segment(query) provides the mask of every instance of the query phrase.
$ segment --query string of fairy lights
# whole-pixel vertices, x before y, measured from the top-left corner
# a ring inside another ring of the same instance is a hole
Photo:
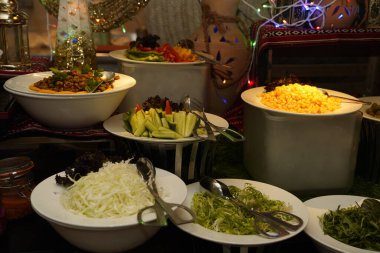
[[[259,17],[265,21],[258,26],[254,38],[250,40],[250,45],[252,49],[252,53],[246,79],[242,81],[239,89],[244,88],[247,84],[249,88],[255,85],[254,81],[250,77],[250,71],[254,64],[257,47],[256,47],[260,31],[265,25],[271,24],[278,28],[303,27],[307,27],[318,30],[323,28],[325,24],[325,10],[336,2],[336,0],[332,0],[328,2],[321,0],[317,1],[303,0],[298,0],[288,5],[277,6],[276,0],[271,0],[261,6],[264,9],[270,9],[271,18],[268,18],[261,14],[261,8],[258,8],[249,3],[245,0],[241,0],[244,4],[255,12]],[[279,20],[285,14],[290,12],[298,9],[299,17],[292,22],[288,22],[291,18]],[[343,18],[343,13],[338,16],[338,19]]]

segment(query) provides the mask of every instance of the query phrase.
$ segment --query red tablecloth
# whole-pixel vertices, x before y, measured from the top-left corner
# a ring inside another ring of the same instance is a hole
[[[11,77],[19,75],[32,73],[39,72],[49,71],[49,69],[52,65],[52,64],[49,57],[38,56],[34,56],[32,57],[31,58],[31,67],[27,69],[23,70],[0,70],[0,77]]]
[[[319,30],[307,28],[277,28],[270,24],[262,26],[259,31],[258,30],[262,22],[255,22],[252,27],[252,39],[255,39],[258,31],[258,40],[256,42],[256,54],[258,58],[264,50],[270,47],[275,47],[279,46],[286,47],[297,45],[298,46],[311,46],[330,45],[338,43],[349,43],[356,46],[380,43],[380,28],[352,28],[330,29],[321,29]]]
[[[15,109],[7,123],[7,127],[2,134],[0,140],[10,138],[16,137],[31,136],[39,136],[43,135],[64,138],[72,138],[89,139],[110,137],[111,135],[103,128],[102,123],[96,125],[88,128],[80,129],[56,129],[42,125],[33,119],[18,106],[17,105]]]

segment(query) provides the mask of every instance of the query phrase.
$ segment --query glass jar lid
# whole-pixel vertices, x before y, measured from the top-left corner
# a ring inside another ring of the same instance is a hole
[[[7,180],[13,178],[17,178],[22,176],[30,172],[34,166],[33,162],[29,157],[25,156],[21,156],[17,157],[13,157],[2,159],[0,161],[0,180]]]

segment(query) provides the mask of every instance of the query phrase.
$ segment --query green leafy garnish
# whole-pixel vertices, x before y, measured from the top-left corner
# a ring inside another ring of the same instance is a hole
[[[238,235],[255,235],[260,233],[253,226],[255,218],[247,211],[234,204],[230,201],[206,192],[198,192],[194,194],[192,201],[192,208],[196,215],[196,222],[202,226],[219,232]],[[228,186],[233,195],[248,206],[260,211],[272,211],[277,210],[286,211],[290,208],[283,202],[278,200],[271,200],[266,196],[249,184],[246,184],[243,189],[233,186]],[[264,229],[270,231],[269,227],[261,227]],[[260,226],[264,226],[266,225],[260,222]]]
[[[52,70],[53,75],[52,77],[54,81],[62,81],[66,80],[67,76],[69,75],[68,72],[63,71],[59,70],[56,68],[50,68],[51,72]]]
[[[85,88],[85,89],[87,92],[91,92],[98,86],[100,82],[92,78],[91,78],[87,80],[87,84]]]
[[[338,207],[335,211],[331,210],[322,216],[320,219],[324,233],[334,238],[335,239],[351,246],[363,249],[379,251],[380,249],[380,226],[379,207],[374,205],[369,208],[364,207],[357,205],[351,207],[343,208]]]

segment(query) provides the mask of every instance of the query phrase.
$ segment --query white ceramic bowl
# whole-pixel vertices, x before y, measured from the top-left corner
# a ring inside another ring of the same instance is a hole
[[[369,108],[373,105],[363,105],[363,108],[362,106],[361,110],[363,114],[363,118],[364,118],[371,121],[380,122],[380,118],[369,114],[366,112],[368,108]],[[371,96],[367,97],[361,97],[360,99],[364,101],[370,102],[378,104],[380,104],[380,96]]]
[[[50,72],[41,72],[37,73],[22,75],[7,80],[4,85],[4,89],[13,95],[17,101],[30,116],[40,123],[49,127],[64,129],[75,129],[89,127],[105,120],[110,117],[120,104],[129,90],[136,84],[136,80],[129,76],[121,74],[117,74],[121,79],[114,81],[114,88],[109,91],[98,93],[76,94],[53,94],[41,93],[29,89],[30,85],[53,74]]]
[[[342,208],[346,208],[357,204],[361,205],[362,201],[367,197],[358,196],[346,195],[325,195],[308,200],[303,203],[308,207],[309,217],[309,222],[305,229],[305,233],[313,239],[317,248],[320,253],[375,253],[379,251],[366,250],[354,247],[339,241],[328,235],[323,232],[323,229],[319,218],[331,210],[333,211],[337,210],[338,206]]]
[[[81,249],[91,252],[124,252],[140,245],[144,243],[158,232],[160,228],[159,226],[148,226],[140,225],[137,220],[137,215],[118,218],[89,218],[81,215],[77,215],[65,209],[61,203],[60,197],[65,190],[65,188],[56,184],[55,179],[55,174],[40,183],[35,187],[31,195],[31,203],[33,208],[36,213],[49,222],[52,227],[66,240],[73,245]],[[163,194],[162,198],[168,202],[181,204],[185,200],[187,193],[187,188],[184,182],[177,176],[165,170],[157,169],[157,175],[156,182],[159,189],[162,189]],[[152,213],[151,216],[147,216],[147,220],[155,218]]]

